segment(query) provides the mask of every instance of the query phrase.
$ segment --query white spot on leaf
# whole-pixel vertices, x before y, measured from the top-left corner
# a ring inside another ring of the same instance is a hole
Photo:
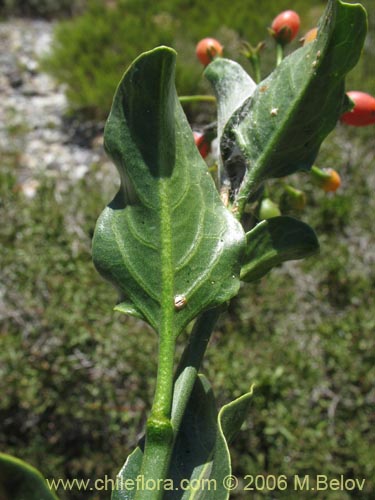
[[[183,295],[176,295],[174,298],[174,305],[176,310],[180,310],[186,306],[187,302],[187,300],[185,296]]]

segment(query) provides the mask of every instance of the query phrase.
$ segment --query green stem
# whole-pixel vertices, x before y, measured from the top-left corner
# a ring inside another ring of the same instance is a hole
[[[314,165],[313,164],[310,171],[311,177],[316,184],[321,185],[321,183],[325,181],[330,178],[330,174],[325,171]]]
[[[281,184],[283,185],[284,190],[291,198],[296,199],[300,199],[302,195],[303,196],[304,196],[304,192],[286,183]]]
[[[171,425],[168,430],[164,425],[165,421],[161,422],[161,433],[155,433],[155,410],[159,411],[164,405],[158,406],[156,394],[166,390],[164,379],[173,368],[173,363],[167,365],[167,360],[173,360],[173,356],[170,350],[171,346],[160,343],[159,354],[160,363],[158,371],[155,401],[146,428],[146,441],[140,474],[146,480],[152,480],[157,484],[167,477],[171,457],[175,440],[196,380],[197,375],[213,329],[222,311],[222,307],[217,307],[201,314],[197,319],[190,335],[189,341],[183,353],[176,372],[173,396],[173,403],[171,419]],[[163,496],[162,487],[152,490],[137,491],[135,500],[161,500]]]
[[[243,217],[248,199],[257,191],[259,184],[254,182],[251,178],[248,178],[246,183],[242,183],[244,187],[238,192],[237,199],[233,207],[233,215],[241,222]]]
[[[159,361],[154,402],[146,426],[146,438],[142,466],[140,474],[144,478],[145,483],[159,485],[161,481],[167,477],[171,455],[173,450],[173,429],[170,417],[172,404],[173,370],[173,366],[175,342],[174,338],[165,338],[161,337],[159,348]],[[163,496],[163,491],[162,487],[154,487],[156,488],[136,491],[135,500],[161,500]]]
[[[254,79],[257,84],[259,84],[261,80],[261,79],[260,58],[258,54],[254,54],[249,58],[254,72]]]
[[[156,383],[155,395],[150,417],[154,416],[157,418],[165,418],[169,419],[171,410],[172,400],[173,378],[174,355],[175,347],[175,342],[174,338],[162,336],[161,335],[159,347],[159,360]]]
[[[180,360],[176,373],[176,380],[174,388],[172,416],[172,421],[175,438],[176,437],[188,402],[201,364],[212,332],[217,321],[222,311],[222,307],[218,307],[209,310],[201,314],[196,320],[187,345]]]
[[[210,102],[215,103],[216,101],[216,97],[211,95],[196,95],[192,96],[180,96],[179,99],[180,103],[183,104],[191,103],[196,102]]]
[[[276,66],[278,66],[281,62],[283,60],[284,54],[284,48],[282,44],[278,43],[276,45]]]
[[[161,222],[161,229],[160,234],[162,251],[161,256],[161,281],[162,285],[161,302],[161,308],[162,314],[159,335],[159,344],[158,367],[154,400],[149,418],[146,425],[146,438],[144,452],[140,474],[146,482],[158,484],[167,476],[173,445],[173,430],[171,420],[173,384],[173,375],[176,334],[174,330],[174,275],[172,253],[172,238],[171,221],[169,207],[169,198],[168,183],[164,178],[160,183],[159,191]],[[135,500],[160,500],[164,494],[162,488],[154,488],[136,492]]]

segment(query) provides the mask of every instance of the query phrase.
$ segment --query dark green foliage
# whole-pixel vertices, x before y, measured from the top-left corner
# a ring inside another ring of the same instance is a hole
[[[38,471],[26,463],[18,459],[6,454],[0,453],[0,492],[2,500],[23,500],[27,498],[30,500],[58,500],[47,486],[43,477]]]
[[[319,244],[316,236],[313,230],[307,225],[296,219],[290,217],[283,216],[279,217],[273,217],[257,224],[256,227],[246,234],[247,243],[241,271],[241,279],[246,282],[256,281],[265,275],[274,267],[285,261],[301,259],[316,253],[319,249]]]
[[[172,334],[177,337],[184,327],[203,310],[222,304],[239,292],[239,259],[245,245],[245,235],[241,226],[223,205],[205,163],[194,144],[192,133],[177,97],[174,86],[175,51],[162,46],[140,56],[127,71],[118,88],[104,134],[105,149],[116,164],[121,180],[120,190],[109,206],[105,208],[98,220],[93,240],[93,260],[100,273],[115,285],[161,336],[166,326],[164,309],[172,308],[171,315]],[[183,294],[188,304],[180,310],[173,306],[174,297]],[[165,229],[164,220],[169,220],[170,230]]]

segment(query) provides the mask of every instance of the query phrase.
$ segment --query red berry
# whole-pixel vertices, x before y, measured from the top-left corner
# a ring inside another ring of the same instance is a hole
[[[340,119],[343,123],[354,126],[365,126],[375,124],[375,98],[369,94],[359,91],[351,91],[347,93],[348,97],[354,102],[354,108],[350,111],[343,114]]]
[[[223,52],[223,48],[219,41],[213,38],[204,38],[197,44],[196,49],[196,53],[197,57],[201,63],[206,67],[215,57],[222,56]]]
[[[211,147],[210,144],[205,138],[204,134],[195,131],[193,132],[195,143],[200,153],[203,158],[206,158],[210,152]]]
[[[341,179],[337,171],[331,168],[327,169],[323,169],[324,172],[329,175],[322,183],[321,188],[326,192],[334,192],[340,187],[341,183]]]
[[[273,36],[278,43],[284,45],[292,41],[296,36],[299,30],[300,26],[300,20],[299,16],[295,11],[291,10],[287,10],[280,13],[273,21],[271,27]]]

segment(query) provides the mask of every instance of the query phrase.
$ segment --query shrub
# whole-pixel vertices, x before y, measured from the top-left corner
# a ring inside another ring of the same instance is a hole
[[[135,8],[130,1],[126,8],[120,3],[111,9],[100,2],[91,2],[85,14],[72,21],[66,21],[57,26],[52,54],[44,62],[44,67],[53,74],[58,80],[67,84],[67,95],[73,108],[77,108],[102,119],[108,112],[117,82],[127,65],[141,52],[159,45],[178,45],[184,50],[176,33],[177,29],[176,21],[168,13],[153,14],[154,9],[150,9],[146,15],[140,15],[141,3]],[[198,64],[192,72],[188,63],[184,68],[179,68],[178,72],[181,92],[187,91],[195,88],[201,71]]]
[[[164,44],[172,46],[179,52],[177,68],[177,90],[180,95],[207,92],[209,86],[201,79],[202,69],[195,57],[195,47],[198,40],[207,36],[215,36],[224,46],[224,55],[247,64],[244,58],[240,55],[241,39],[248,40],[254,44],[267,37],[267,29],[273,14],[277,14],[282,7],[288,8],[288,1],[276,0],[262,4],[255,0],[249,1],[245,10],[241,0],[234,0],[230,2],[219,0],[213,9],[211,2],[200,2],[190,5],[181,0],[165,0],[156,3],[149,0],[120,0],[110,4],[96,0],[89,0],[85,13],[73,20],[62,22],[57,26],[51,55],[44,61],[44,67],[60,81],[67,85],[67,92],[72,108],[83,110],[86,114],[100,118],[106,118],[116,85],[125,69],[137,55],[156,46]],[[303,27],[306,31],[319,17],[320,7],[324,2],[315,0],[314,4],[319,7],[317,11],[310,12],[302,0],[294,0],[293,7],[306,14]],[[266,74],[273,66],[273,50],[270,51],[269,61],[265,56],[264,69]],[[275,42],[268,36],[268,46],[272,49]]]

